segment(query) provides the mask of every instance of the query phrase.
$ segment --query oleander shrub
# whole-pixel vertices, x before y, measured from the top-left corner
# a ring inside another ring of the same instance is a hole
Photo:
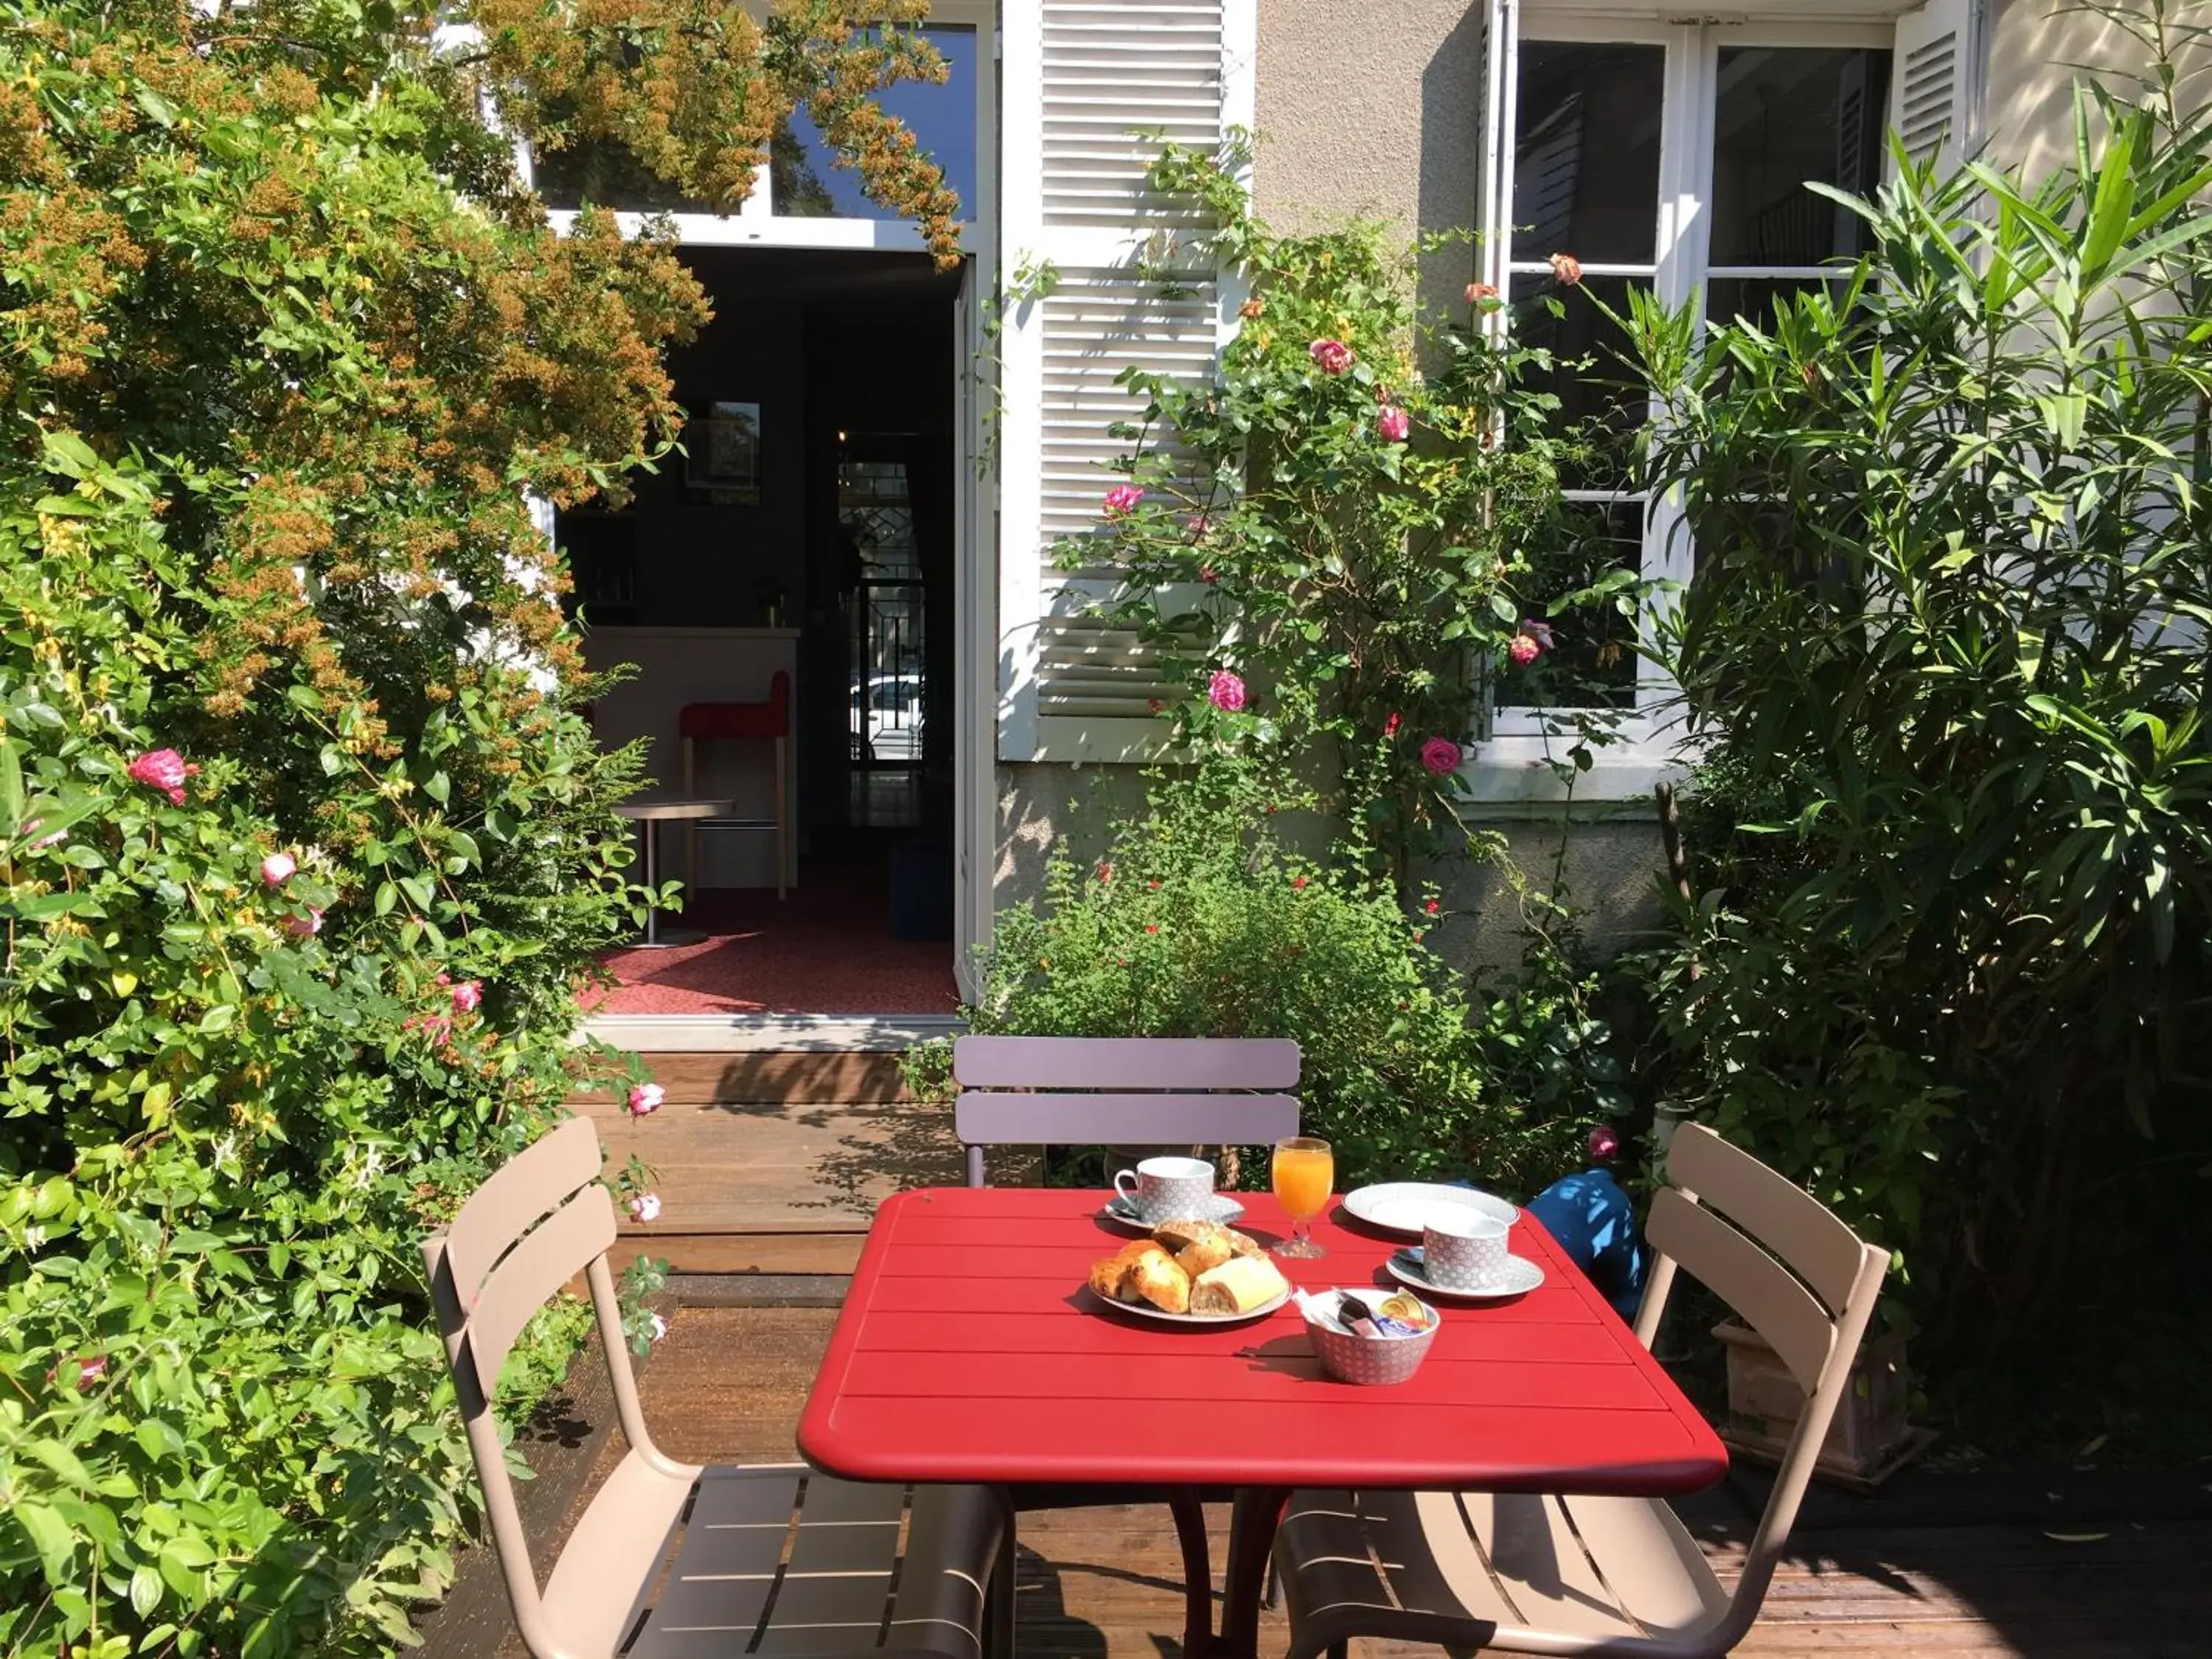
[[[2212,124],[2166,84],[2133,103],[2081,93],[2076,159],[2039,180],[1973,167],[1951,178],[1909,164],[1874,200],[1838,199],[1866,222],[1870,252],[1832,282],[1694,337],[1694,319],[1644,305],[1632,320],[1656,393],[1650,482],[1680,492],[1698,556],[1667,646],[1704,772],[1689,822],[1698,892],[1654,974],[1682,1097],[1902,1254],[1893,1304],[1953,1354],[1976,1360],[1991,1335],[2043,1338],[2048,1316],[2183,1283],[2170,1243],[2203,1207],[2212,1149],[2198,1041],[2212,989],[2212,752],[2204,717],[2212,672],[2212,500],[2205,494],[2212,292],[2203,193],[2212,182]]]
[[[616,802],[638,783],[636,757],[598,750],[582,712],[592,693],[557,605],[562,580],[528,498],[576,502],[663,450],[678,420],[660,354],[704,319],[702,293],[661,243],[624,241],[599,212],[558,238],[513,173],[512,141],[623,143],[690,193],[727,199],[799,97],[878,195],[942,229],[942,181],[868,97],[885,80],[930,70],[917,40],[848,26],[917,16],[915,0],[782,5],[765,22],[691,0],[643,0],[611,22],[518,0],[453,8],[24,0],[0,15],[0,1652],[88,1659],[383,1653],[410,1643],[409,1610],[445,1585],[474,1489],[425,1297],[416,1241],[586,1084],[620,1080],[634,1062],[573,1042],[579,981],[638,913]],[[515,1354],[511,1412],[558,1376],[580,1328],[572,1306],[548,1315]],[[480,38],[434,51],[433,27],[474,21]]]

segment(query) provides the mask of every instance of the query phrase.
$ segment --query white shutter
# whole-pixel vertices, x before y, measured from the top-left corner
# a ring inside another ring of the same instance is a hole
[[[1892,70],[1890,128],[1901,137],[1906,151],[1917,161],[1934,156],[1942,172],[1954,170],[1978,149],[1982,55],[1980,0],[1926,0],[1926,3],[1897,19]]]
[[[1012,307],[1000,333],[1000,758],[1018,761],[1127,761],[1156,754],[1167,732],[1150,705],[1178,692],[1133,633],[1108,628],[1089,611],[1114,586],[1105,567],[1069,574],[1054,564],[1050,550],[1059,538],[1098,529],[1103,494],[1119,481],[1109,464],[1130,447],[1108,428],[1141,413],[1142,404],[1113,382],[1128,365],[1201,380],[1210,375],[1241,300],[1188,244],[1206,228],[1194,204],[1151,191],[1145,177],[1162,137],[1211,154],[1231,126],[1251,126],[1257,0],[1027,0],[1004,9],[1003,246],[1010,269],[1051,267],[1047,290]],[[1160,269],[1179,278],[1164,289]]]

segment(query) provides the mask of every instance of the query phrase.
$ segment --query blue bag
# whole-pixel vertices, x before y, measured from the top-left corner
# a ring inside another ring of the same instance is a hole
[[[1640,1237],[1632,1201],[1608,1171],[1595,1169],[1559,1179],[1522,1206],[1545,1226],[1565,1254],[1583,1269],[1625,1321],[1632,1321],[1640,1304],[1649,1265],[1649,1254]]]

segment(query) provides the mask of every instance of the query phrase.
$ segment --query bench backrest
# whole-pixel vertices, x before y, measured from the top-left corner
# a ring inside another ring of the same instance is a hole
[[[968,1185],[984,1186],[984,1147],[1004,1145],[1263,1145],[1298,1133],[1299,1107],[1293,1094],[1301,1067],[1298,1046],[1289,1039],[1027,1037],[969,1036],[955,1043],[956,1131],[966,1151]]]

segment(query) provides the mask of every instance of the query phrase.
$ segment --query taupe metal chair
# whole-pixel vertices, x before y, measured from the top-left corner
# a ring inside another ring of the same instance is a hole
[[[1645,1231],[1658,1259],[1635,1328],[1647,1346],[1658,1325],[1678,1264],[1721,1297],[1774,1348],[1809,1395],[1732,1595],[1720,1584],[1694,1540],[1664,1503],[1649,1499],[1469,1492],[1299,1492],[1291,1500],[1275,1552],[1292,1626],[1289,1659],[1342,1654],[1354,1635],[1541,1655],[1701,1659],[1730,1651],[1751,1627],[1774,1572],[1887,1273],[1887,1254],[1863,1242],[1815,1199],[1704,1127],[1678,1127],[1667,1159],[1670,1186],[1656,1194]]]
[[[1012,1527],[1005,1494],[985,1487],[871,1486],[829,1478],[800,1465],[700,1468],[670,1458],[654,1445],[643,1419],[606,1253],[617,1237],[611,1194],[599,1181],[604,1155],[592,1122],[580,1117],[563,1123],[489,1177],[445,1231],[423,1243],[436,1308],[511,1606],[523,1642],[540,1659],[726,1659],[736,1655],[923,1655],[965,1659],[1012,1659]],[[531,1316],[580,1272],[586,1273],[628,1452],[593,1498],[541,1589],[522,1527],[490,1399],[505,1356]]]
[[[1294,1040],[1259,1038],[1103,1038],[968,1036],[955,1042],[956,1134],[966,1149],[968,1185],[985,1186],[984,1148],[990,1146],[1108,1145],[1266,1145],[1299,1133],[1297,1099],[1285,1092],[1298,1082],[1301,1053]]]

